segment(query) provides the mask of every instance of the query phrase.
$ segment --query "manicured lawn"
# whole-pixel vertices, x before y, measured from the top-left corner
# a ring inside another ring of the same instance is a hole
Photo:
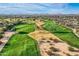
[[[58,25],[55,21],[47,20],[46,22],[45,20],[45,25],[43,25],[44,28],[52,32],[71,32],[71,30],[67,28],[62,25]]]
[[[65,27],[65,26],[57,24],[55,21],[47,20],[49,21],[45,21],[45,24],[43,26],[44,29],[48,31],[49,31],[57,36],[64,41],[73,46],[79,48],[79,38],[76,36],[75,35],[72,31],[71,29]]]
[[[1,56],[39,56],[40,54],[38,46],[37,41],[33,39],[26,34],[16,34],[14,35],[13,35],[3,49],[0,53]]]
[[[18,25],[14,27],[13,26],[13,30],[17,32],[22,32],[29,33],[34,31],[36,26],[35,24],[20,24],[22,25]]]
[[[8,42],[0,53],[1,56],[40,56],[40,52],[37,41],[34,39],[33,39],[26,34],[29,33],[35,30],[35,26],[36,28],[35,24],[19,24],[21,25],[17,25],[12,28],[12,30],[18,32],[18,33],[13,35],[9,40]]]

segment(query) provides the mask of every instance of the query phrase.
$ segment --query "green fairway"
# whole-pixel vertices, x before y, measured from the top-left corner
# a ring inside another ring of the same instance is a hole
[[[67,28],[62,25],[58,25],[55,21],[47,20],[46,22],[45,20],[45,25],[43,25],[44,28],[52,32],[71,32],[71,30]]]
[[[0,53],[1,56],[39,56],[40,54],[40,52],[37,41],[28,36],[27,34],[35,30],[35,26],[36,28],[35,24],[31,23],[33,24],[23,24],[17,25],[12,28],[12,30],[18,32],[18,34],[13,35],[9,40],[8,42]]]
[[[17,34],[13,35],[3,49],[0,53],[1,56],[39,56],[40,54],[38,46],[37,41],[28,36],[29,35],[23,34]]]
[[[36,24],[31,23],[33,24],[23,24],[17,25],[11,29],[17,32],[22,32],[29,33],[34,31],[36,26],[34,25]]]
[[[65,27],[65,26],[57,24],[55,21],[47,20],[49,21],[45,21],[45,24],[43,26],[44,29],[48,31],[49,31],[57,36],[64,41],[73,46],[79,48],[79,38],[76,36],[75,35],[72,31],[71,29]]]

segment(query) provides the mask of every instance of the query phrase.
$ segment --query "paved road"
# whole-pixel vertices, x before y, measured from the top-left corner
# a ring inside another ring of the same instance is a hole
[[[0,45],[0,52],[2,50],[5,45],[8,41],[10,37],[14,34],[16,33],[14,32],[5,32],[4,35],[5,36],[1,39],[0,40],[1,41],[4,43]]]

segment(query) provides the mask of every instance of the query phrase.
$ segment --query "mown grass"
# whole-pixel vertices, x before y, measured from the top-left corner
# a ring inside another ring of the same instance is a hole
[[[22,32],[29,33],[34,31],[36,27],[37,26],[33,23],[34,24],[24,24],[18,25],[12,28],[12,30],[18,32]]]
[[[39,56],[40,54],[38,46],[37,41],[28,36],[29,35],[23,34],[17,34],[13,35],[3,49],[0,53],[1,56]]]
[[[65,26],[57,24],[56,22],[52,20],[51,22],[51,20],[47,20],[46,22],[45,20],[45,24],[43,26],[44,29],[48,31],[49,31],[57,36],[62,40],[66,42],[72,46],[79,48],[79,38],[73,33],[71,29],[65,27]]]
[[[62,25],[57,24],[55,21],[48,20],[44,22],[46,23],[43,25],[43,29],[44,28],[52,32],[71,32],[71,29],[69,29]]]
[[[37,41],[34,39],[33,39],[27,35],[29,33],[35,30],[36,27],[35,24],[19,24],[21,25],[17,25],[12,28],[12,30],[18,32],[18,33],[13,35],[9,40],[8,42],[0,53],[1,56],[40,56],[40,52]]]

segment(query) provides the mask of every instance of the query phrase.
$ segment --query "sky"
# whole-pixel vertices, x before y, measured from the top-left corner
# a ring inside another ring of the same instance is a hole
[[[12,14],[10,15],[15,14],[13,15],[18,14],[27,14],[25,15],[30,14],[79,14],[79,3],[0,3],[0,14]]]

